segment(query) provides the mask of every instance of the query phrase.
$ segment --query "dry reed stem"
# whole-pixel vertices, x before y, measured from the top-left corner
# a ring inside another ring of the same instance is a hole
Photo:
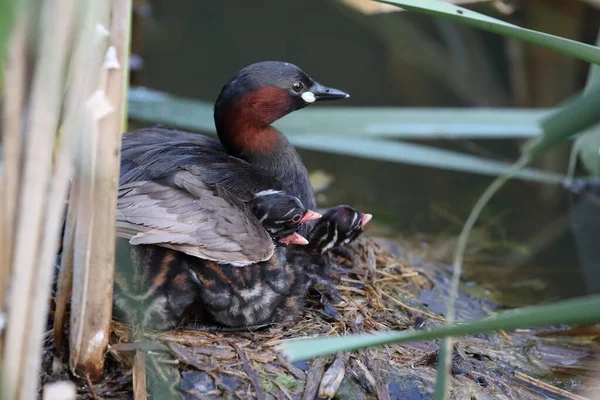
[[[325,368],[326,359],[321,357],[314,360],[311,366],[307,372],[307,376],[303,394],[302,395],[302,400],[311,400],[317,397],[318,390]]]
[[[3,366],[3,396],[10,399],[31,398],[36,397],[42,342],[43,324],[36,323],[36,319],[46,320],[47,295],[41,310],[34,307],[41,302],[38,298],[49,292],[52,263],[45,265],[40,263],[40,247],[43,229],[48,181],[50,176],[52,149],[61,109],[65,68],[69,49],[75,0],[56,0],[43,2],[41,13],[42,22],[39,54],[35,69],[31,94],[28,126],[23,157],[24,164],[23,185],[20,196],[13,266],[14,276],[10,291],[10,304],[5,344],[5,358]],[[37,291],[40,287],[46,290]]]
[[[403,303],[394,297],[386,293],[381,292],[383,295],[390,300],[395,304],[402,308],[412,312],[414,313],[421,314],[428,316],[430,318],[441,321],[444,321],[444,318],[430,313],[426,311],[420,310],[416,308],[407,305]]]
[[[51,284],[54,273],[54,262],[56,255],[56,250],[65,207],[64,201],[72,171],[70,163],[74,149],[67,143],[59,147],[59,165],[55,173],[48,202],[48,207],[39,258],[38,265],[43,267],[39,269],[35,282],[35,295],[33,303],[34,311],[28,315],[31,319],[30,328],[29,343],[26,349],[30,367],[25,370],[24,381],[35,383],[26,387],[30,392],[21,394],[23,399],[35,398],[37,391],[37,382],[41,367],[40,362],[42,354],[42,343],[39,336],[44,332],[46,326],[48,310],[48,299],[51,293]]]
[[[49,197],[44,231],[40,256],[38,265],[54,265],[58,238],[63,219],[65,206],[65,200],[73,173],[73,163],[75,148],[74,144],[77,138],[77,131],[71,129],[63,131],[59,139],[56,156],[56,165]],[[46,325],[45,315],[47,314],[48,300],[50,293],[50,284],[54,269],[53,268],[43,268],[38,275],[36,282],[37,284],[34,308],[39,313],[32,322],[34,332],[43,331]],[[39,367],[28,369],[26,377],[34,382],[39,373]],[[37,350],[40,354],[34,354],[28,357],[32,360],[38,360],[41,356],[41,348],[31,343],[28,348]],[[31,335],[30,340],[38,340],[37,335]],[[23,398],[28,398],[35,395],[35,391]]]
[[[259,377],[256,371],[252,366],[245,352],[245,350],[235,343],[233,346],[236,350],[241,361],[244,369],[250,380],[255,391],[255,395],[258,400],[262,400],[265,398],[264,393],[262,389]]]
[[[109,4],[94,4],[88,12],[88,20],[86,34],[92,26],[91,38],[87,33],[82,41],[82,46],[88,46],[86,52],[90,63],[86,73],[85,85],[81,89],[86,99],[84,125],[81,134],[76,163],[75,188],[79,190],[78,203],[69,205],[76,210],[76,221],[74,240],[73,267],[73,284],[70,323],[70,367],[73,373],[88,376],[94,381],[100,377],[103,366],[103,357],[98,358],[98,353],[103,353],[107,342],[106,334],[102,328],[102,315],[96,320],[94,313],[98,308],[93,306],[99,301],[106,301],[105,297],[100,299],[94,294],[97,288],[96,284],[103,285],[103,282],[93,282],[94,272],[91,267],[91,246],[94,227],[94,185],[95,181],[98,137],[100,120],[112,111],[105,97],[103,90],[108,71],[102,68],[103,58],[107,48],[108,32],[105,27],[109,18]]]
[[[148,396],[146,388],[147,382],[145,355],[143,351],[137,350],[134,357],[133,372],[133,394],[135,400],[146,400]]]
[[[60,353],[64,351],[65,347],[64,342],[65,338],[64,329],[64,320],[67,304],[72,295],[73,275],[73,257],[74,235],[76,216],[74,207],[68,207],[63,240],[62,253],[60,270],[57,279],[57,291],[55,301],[55,313],[53,323],[54,338],[56,349]],[[73,184],[71,186],[69,200],[69,204],[77,204],[77,199],[78,191]]]
[[[63,133],[66,136],[74,137],[72,144],[78,146],[81,134],[86,131],[84,113],[81,107],[89,95],[83,88],[89,86],[90,75],[88,71],[93,68],[93,58],[89,57],[89,44],[92,40],[93,30],[92,21],[89,17],[80,29],[79,36],[71,61],[69,79],[69,87]],[[76,178],[74,169],[69,196],[62,250],[61,266],[57,281],[57,291],[54,324],[54,336],[57,350],[62,351],[64,347],[64,317],[67,303],[72,294],[73,278],[73,257],[75,244],[74,239],[80,190],[79,182]],[[71,165],[75,169],[74,158]]]
[[[49,263],[54,257],[56,246],[54,241],[45,240],[51,237],[55,237],[63,219],[64,211],[64,203],[74,171],[75,148],[78,137],[85,129],[79,130],[78,127],[88,119],[84,116],[91,110],[86,110],[88,104],[84,105],[82,101],[85,92],[79,93],[79,81],[88,79],[92,83],[94,78],[86,78],[85,73],[81,74],[77,69],[72,70],[75,75],[69,95],[68,110],[68,118],[65,124],[65,128],[60,138],[56,160],[56,170],[49,205],[48,225],[51,226],[52,232],[44,236],[44,254]],[[65,284],[72,278],[71,268],[65,268],[66,275],[63,275],[63,290],[69,291]],[[81,58],[75,57],[71,67],[80,66]],[[93,61],[82,71],[95,71]],[[67,253],[67,263],[72,260],[71,245]],[[71,228],[65,235],[72,238],[73,232]],[[57,336],[61,338],[62,344],[62,323]],[[45,295],[40,301],[44,301],[49,296]],[[85,52],[81,52],[77,54],[80,56]],[[38,321],[45,321],[42,317]],[[60,321],[64,320],[61,315]],[[45,259],[42,264],[46,263]]]
[[[93,19],[88,15],[79,31],[78,39],[71,60],[69,77],[67,103],[65,110],[66,115],[63,125],[63,134],[74,138],[72,144],[79,148],[80,135],[87,134],[88,130],[85,121],[84,110],[80,107],[86,101],[92,89],[84,90],[92,84],[89,82],[92,77],[89,72],[93,67],[94,58],[90,56],[89,44],[92,40],[93,32]],[[67,304],[72,295],[75,234],[80,188],[75,167],[75,158],[72,162],[73,174],[69,196],[62,247],[61,266],[57,281],[57,290],[55,316],[53,323],[56,347],[59,352],[64,351],[64,317]]]
[[[11,270],[14,239],[15,216],[17,215],[18,187],[19,183],[22,146],[22,125],[23,110],[26,91],[27,59],[27,25],[30,17],[29,10],[23,7],[14,25],[5,60],[2,131],[3,166],[2,177],[2,188],[0,216],[0,310],[4,310],[5,297]]]
[[[340,386],[345,375],[346,364],[343,357],[338,355],[324,373],[319,386],[318,395],[319,398],[325,398],[329,399],[334,397]]]
[[[141,349],[135,351],[133,367],[133,394],[135,400],[147,400],[148,395],[147,390],[146,358],[145,351]],[[143,329],[139,328],[134,334],[136,342],[143,341],[144,337]]]
[[[527,383],[533,386],[549,392],[563,397],[570,400],[589,400],[588,398],[572,393],[540,380],[532,377],[519,371],[514,371],[514,377],[518,380]]]
[[[83,139],[79,170],[79,185],[80,189],[75,240],[73,298],[79,298],[79,306],[74,306],[71,315],[72,326],[71,347],[71,368],[77,371],[84,371],[94,380],[100,378],[103,367],[104,353],[108,342],[112,312],[112,302],[114,263],[115,220],[122,126],[125,112],[125,92],[128,68],[126,63],[129,43],[129,29],[131,14],[131,2],[127,0],[113,0],[111,4],[110,45],[105,53],[100,82],[87,104],[95,103],[91,135]],[[108,8],[99,12],[109,12]]]
[[[52,183],[48,200],[40,251],[37,263],[39,269],[35,279],[33,309],[29,316],[31,320],[29,342],[26,348],[28,362],[32,367],[26,369],[23,381],[32,383],[25,387],[26,392],[21,392],[21,397],[25,399],[34,398],[37,393],[37,383],[40,372],[40,362],[42,354],[42,344],[39,338],[45,332],[52,278],[54,274],[54,263],[65,207],[65,200],[73,170],[72,162],[75,148],[73,144],[76,138],[76,132],[63,133],[60,137],[56,158],[56,167],[52,179]],[[75,7],[70,10],[66,10],[66,20],[74,21]]]
[[[110,46],[105,55],[102,75],[106,80],[100,84],[100,90],[104,95],[112,112],[99,120],[94,146],[96,163],[92,182],[93,188],[91,224],[92,229],[89,253],[88,297],[86,315],[90,318],[81,320],[84,327],[82,334],[82,344],[102,336],[103,340],[96,343],[93,351],[87,354],[88,360],[80,359],[82,367],[86,365],[94,365],[94,370],[86,371],[95,379],[102,370],[105,349],[108,343],[112,313],[112,303],[114,268],[116,200],[117,196],[122,128],[125,111],[125,91],[128,67],[126,63],[128,50],[131,5],[129,0],[112,0],[110,35]]]

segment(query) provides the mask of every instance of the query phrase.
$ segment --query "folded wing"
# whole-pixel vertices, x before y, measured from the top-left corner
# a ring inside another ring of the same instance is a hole
[[[221,263],[228,263],[241,266],[266,260],[272,256],[274,248],[271,238],[256,218],[242,202],[219,193],[188,171],[180,171],[173,175],[173,186],[150,181],[141,181],[125,184],[120,187],[117,208],[117,236],[128,239],[132,245],[147,244],[161,245],[197,257]]]

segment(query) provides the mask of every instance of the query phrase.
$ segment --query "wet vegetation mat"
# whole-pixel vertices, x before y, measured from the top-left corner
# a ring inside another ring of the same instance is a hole
[[[284,341],[319,336],[340,336],[355,333],[430,328],[442,324],[451,272],[447,265],[411,257],[410,247],[384,240],[364,237],[351,246],[351,252],[334,260],[345,268],[339,279],[338,288],[342,294],[342,301],[331,305],[318,293],[311,293],[309,306],[300,321],[248,332],[222,333],[181,330],[162,332],[141,331],[114,321],[103,382],[95,383],[69,375],[67,366],[57,358],[50,338],[45,353],[43,383],[62,380],[75,380],[81,399],[127,399],[146,388],[150,399],[307,399],[324,398],[355,399],[432,399],[435,379],[439,341],[388,346],[290,364],[276,349]],[[600,326],[570,329],[523,330],[510,333],[502,332],[455,339],[450,399],[584,399],[573,392],[600,387],[600,383],[592,375],[600,348]],[[457,321],[463,321],[484,317],[492,318],[497,305],[462,293],[457,300]]]

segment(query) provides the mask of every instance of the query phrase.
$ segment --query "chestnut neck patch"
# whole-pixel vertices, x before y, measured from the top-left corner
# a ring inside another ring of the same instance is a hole
[[[280,142],[280,135],[278,131],[270,126],[273,122],[289,113],[293,110],[293,104],[291,96],[285,89],[273,87],[262,87],[246,93],[240,97],[218,107],[215,111],[215,121],[220,140],[230,153],[236,155],[267,152],[274,150]]]

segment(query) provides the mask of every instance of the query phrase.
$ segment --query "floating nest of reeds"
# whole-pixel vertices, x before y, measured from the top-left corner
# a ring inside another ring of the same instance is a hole
[[[113,322],[113,335],[107,356],[105,375],[102,382],[96,383],[69,375],[66,366],[56,357],[50,338],[45,356],[42,383],[64,380],[75,381],[80,398],[126,399],[146,389],[150,399],[307,399],[324,398],[355,399],[432,399],[436,370],[439,341],[388,346],[296,363],[287,362],[276,350],[276,346],[286,340],[320,336],[341,336],[353,333],[429,328],[442,323],[446,300],[450,274],[448,266],[411,258],[408,250],[388,241],[364,237],[352,246],[351,259],[336,258],[336,262],[351,269],[340,278],[339,287],[343,300],[338,304],[323,304],[318,294],[312,293],[308,308],[300,321],[256,331],[225,333],[179,330],[164,332],[136,332],[126,324]],[[591,380],[592,362],[600,346],[592,339],[600,333],[592,327],[583,340],[575,333],[560,336],[531,331],[503,332],[456,339],[452,367],[451,399],[529,399],[558,398],[579,399],[572,392],[587,387],[600,386],[600,382]],[[485,316],[494,311],[494,304],[461,294],[457,300],[458,320],[466,320]]]

